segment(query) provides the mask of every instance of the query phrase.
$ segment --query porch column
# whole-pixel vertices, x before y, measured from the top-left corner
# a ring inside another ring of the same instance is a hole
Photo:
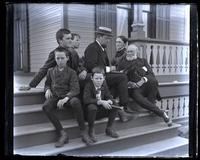
[[[131,33],[131,38],[134,39],[144,39],[145,37],[145,32],[143,30],[144,25],[142,17],[142,5],[138,4],[137,4],[135,5],[134,6],[134,20],[132,25],[131,25],[133,29]]]

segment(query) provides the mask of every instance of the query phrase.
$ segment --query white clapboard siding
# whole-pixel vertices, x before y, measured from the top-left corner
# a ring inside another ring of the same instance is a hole
[[[79,56],[82,57],[86,48],[90,43],[94,41],[95,37],[94,30],[95,32],[95,7],[94,5],[78,4],[67,4],[67,5],[68,14],[67,12],[68,17],[68,27],[72,33],[78,33],[81,37],[81,41],[80,46],[78,50]]]
[[[170,12],[170,40],[184,41],[185,39],[185,26],[186,28],[185,23],[185,5],[171,5]]]
[[[48,57],[49,53],[58,46],[56,39],[56,31],[63,27],[63,5],[61,4],[50,4],[46,3],[48,4],[30,4],[28,5],[29,17],[29,38],[30,58],[30,68],[31,72],[37,72],[39,69],[44,63]]]

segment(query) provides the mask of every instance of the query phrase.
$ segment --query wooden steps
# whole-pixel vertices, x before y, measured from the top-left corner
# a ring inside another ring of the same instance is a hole
[[[84,144],[81,140],[80,138],[71,139],[68,144],[61,148],[56,148],[54,147],[54,143],[50,143],[42,145],[35,146],[18,149],[14,151],[14,154],[33,155],[53,155],[58,154],[64,152],[63,154],[69,155],[70,154],[76,155],[77,154],[85,153],[91,154],[91,152],[95,152],[96,151],[100,154],[104,153],[107,151],[111,151],[116,149],[122,149],[125,147],[129,147],[129,145],[140,145],[146,143],[146,141],[155,141],[159,139],[165,139],[174,136],[174,130],[176,130],[179,125],[175,124],[171,127],[167,127],[165,123],[161,122],[162,123],[157,123],[149,125],[142,126],[129,129],[119,130],[118,132],[120,136],[119,138],[115,139],[107,136],[103,133],[97,135],[98,141],[98,142],[94,144],[95,145],[89,147]],[[132,143],[127,143],[127,142],[131,142]],[[164,131],[168,130],[168,132]],[[119,146],[116,144],[120,144]],[[157,135],[159,134],[160,136]]]
[[[88,147],[81,141],[79,128],[76,121],[73,117],[73,113],[71,107],[64,110],[56,110],[55,113],[61,121],[65,130],[68,134],[70,139],[68,144],[61,148],[55,148],[54,146],[57,136],[54,128],[47,118],[42,109],[42,106],[45,100],[44,96],[43,89],[37,88],[26,92],[16,91],[14,95],[14,107],[13,111],[14,117],[14,154],[27,155],[56,155],[60,154],[67,155],[105,155],[118,152],[129,149],[141,146],[152,143],[152,144],[161,141],[167,140],[174,137],[177,137],[177,130],[181,125],[174,123],[172,127],[168,127],[163,121],[163,119],[148,112],[141,110],[136,107],[136,112],[133,114],[138,115],[138,118],[125,123],[120,122],[118,117],[116,118],[115,125],[116,131],[119,133],[120,137],[116,139],[114,139],[105,135],[105,129],[107,121],[107,118],[104,118],[95,122],[95,131],[97,135],[98,142],[93,145]],[[182,146],[183,148],[185,146],[185,142],[183,139]],[[161,151],[164,153],[164,150]]]

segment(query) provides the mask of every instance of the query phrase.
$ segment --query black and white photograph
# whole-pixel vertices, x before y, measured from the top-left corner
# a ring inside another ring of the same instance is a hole
[[[190,24],[191,18],[190,13],[191,5],[186,3],[169,4],[149,3],[134,3],[101,3],[97,4],[81,3],[11,3],[7,5],[12,6],[13,54],[13,154],[25,156],[48,156],[105,157],[189,157],[189,133],[191,134],[189,125],[190,113],[190,82],[190,67],[191,63]]]

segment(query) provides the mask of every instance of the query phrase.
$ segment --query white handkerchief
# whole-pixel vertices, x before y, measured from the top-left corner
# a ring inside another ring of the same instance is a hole
[[[141,68],[146,71],[144,72],[147,72],[147,68],[144,66]]]

